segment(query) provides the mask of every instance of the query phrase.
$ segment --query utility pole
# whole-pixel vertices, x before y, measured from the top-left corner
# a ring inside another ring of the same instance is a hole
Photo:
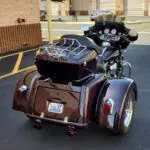
[[[144,0],[144,16],[148,16],[149,14],[148,5],[149,7],[149,1],[148,0]]]
[[[96,9],[100,9],[100,0],[96,0]]]
[[[51,0],[46,0],[46,7],[47,11],[48,23],[48,35],[49,43],[52,43],[52,18],[51,5]]]
[[[88,12],[89,14],[90,16],[93,10],[92,7],[92,0],[88,0],[88,2],[89,12]]]

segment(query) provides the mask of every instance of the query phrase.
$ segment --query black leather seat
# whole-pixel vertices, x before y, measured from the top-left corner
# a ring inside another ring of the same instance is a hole
[[[93,40],[84,36],[77,35],[73,34],[66,34],[68,35],[64,35],[60,38],[65,38],[74,39],[78,40],[81,45],[86,46],[87,46],[88,49],[94,49],[97,53],[98,55],[102,53],[102,48],[97,45]]]

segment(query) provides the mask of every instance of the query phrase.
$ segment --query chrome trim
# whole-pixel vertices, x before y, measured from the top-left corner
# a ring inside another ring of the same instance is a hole
[[[58,61],[60,61],[60,59],[62,56],[66,56],[65,57],[70,55],[72,54],[76,56],[80,55],[81,53],[87,49],[87,46],[81,45],[79,41],[76,39],[67,38],[63,38],[61,39],[57,42],[52,44],[47,44],[39,48],[42,49],[43,49],[43,51],[47,52],[47,53],[49,57],[53,57],[57,56]],[[66,44],[67,40],[70,40],[72,43],[68,46],[66,47],[62,47]],[[71,48],[73,46],[76,41],[78,45],[74,48],[70,50],[68,49]],[[63,42],[60,46],[56,45],[62,41]],[[67,52],[67,54],[64,54],[64,52]],[[79,48],[80,50],[78,53]]]
[[[126,61],[123,61],[123,66],[127,66],[129,70],[128,75],[129,73],[128,78],[131,78],[131,75],[132,67],[130,63]]]
[[[121,118],[123,110],[124,104],[125,104],[125,100],[127,96],[127,92],[128,93],[131,86],[134,82],[132,79],[132,82],[130,82],[129,86],[128,86],[125,94],[124,95],[122,103],[120,108],[118,112],[119,112],[119,120]],[[120,120],[119,121],[119,126],[120,124]],[[127,79],[129,78],[124,78]],[[130,79],[129,81],[131,81]]]
[[[114,128],[114,124],[115,116],[113,115],[108,115],[107,120],[107,128],[112,129]]]
[[[31,95],[33,89],[32,89],[34,85],[36,80],[42,76],[38,73],[36,73],[31,80],[30,84],[28,88],[29,89],[27,95],[27,101],[30,101]]]
[[[127,105],[129,106],[126,106],[125,113],[125,115],[124,118],[125,116],[124,121],[124,125],[127,129],[128,128],[131,122],[133,114],[133,102],[131,98],[129,99],[131,100],[129,100]]]
[[[22,92],[29,90],[27,89],[29,88],[25,85],[23,85],[18,89]]]
[[[67,125],[71,125],[81,127],[85,127],[89,124],[83,124],[71,122],[64,122],[63,120],[51,119],[45,117],[43,118],[42,119],[43,120],[45,120],[53,122],[62,124]],[[35,118],[40,119],[42,118],[41,117],[33,114],[32,115],[30,114],[26,114],[29,116]]]

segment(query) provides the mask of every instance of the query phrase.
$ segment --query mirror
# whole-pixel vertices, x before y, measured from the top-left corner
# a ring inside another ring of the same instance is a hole
[[[130,30],[128,34],[129,35],[128,39],[132,42],[136,41],[138,38],[138,33],[136,31],[132,30]]]
[[[88,26],[82,26],[81,29],[83,31],[88,31],[90,27]]]
[[[138,34],[136,31],[132,30],[130,30],[128,34],[131,36],[137,36]]]

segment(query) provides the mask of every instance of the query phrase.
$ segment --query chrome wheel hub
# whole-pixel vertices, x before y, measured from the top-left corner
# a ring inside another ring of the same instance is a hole
[[[126,105],[125,109],[124,122],[124,127],[128,128],[131,122],[133,114],[133,102],[131,97]]]

